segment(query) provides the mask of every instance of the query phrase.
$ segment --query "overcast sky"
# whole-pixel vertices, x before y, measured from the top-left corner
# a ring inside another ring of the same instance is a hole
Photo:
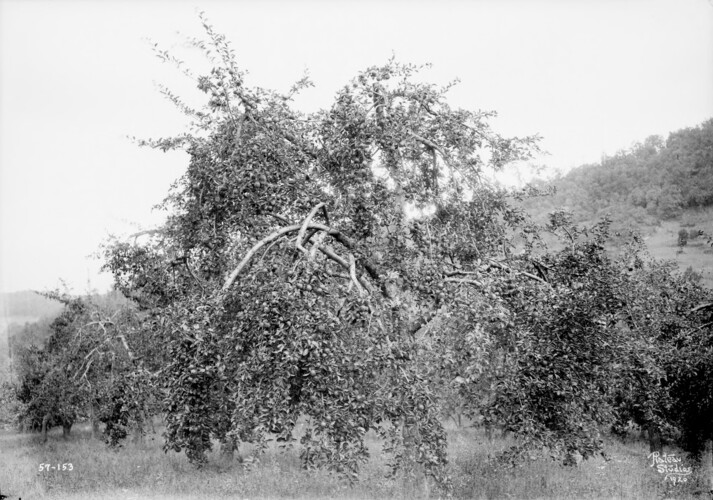
[[[240,64],[250,72],[250,83],[285,90],[307,70],[315,84],[299,103],[307,110],[327,106],[337,89],[366,66],[384,63],[393,53],[401,62],[434,63],[426,77],[440,84],[458,78],[462,81],[452,92],[452,103],[465,108],[495,110],[500,114],[492,126],[505,135],[541,134],[548,155],[538,161],[552,169],[566,170],[582,163],[595,162],[646,137],[696,125],[713,116],[713,3],[709,0],[614,0],[350,1],[223,1],[213,2],[0,0],[0,291],[55,288],[63,278],[78,294],[89,288],[107,289],[110,277],[98,275],[99,262],[88,257],[110,233],[123,234],[158,223],[162,216],[151,211],[188,163],[182,153],[165,154],[137,147],[125,136],[156,137],[183,131],[184,119],[158,93],[154,84],[163,83],[182,92],[193,92],[190,82],[152,56],[147,38],[188,58],[182,36],[202,34],[197,12],[203,9],[216,28],[232,41]]]

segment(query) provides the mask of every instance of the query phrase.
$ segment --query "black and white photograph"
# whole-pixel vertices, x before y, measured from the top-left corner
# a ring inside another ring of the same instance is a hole
[[[713,499],[713,0],[0,0],[0,500],[385,499]]]

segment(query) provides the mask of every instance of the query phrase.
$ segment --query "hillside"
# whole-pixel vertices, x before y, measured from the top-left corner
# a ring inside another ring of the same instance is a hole
[[[36,318],[56,315],[64,307],[59,302],[51,299],[32,291],[27,290],[18,292],[4,293],[0,293],[0,316],[5,317],[34,317]]]
[[[50,299],[32,291],[20,291],[0,294],[0,380],[2,380],[9,364],[9,337],[25,329],[30,328],[39,321],[43,320],[47,324],[62,310],[63,305],[57,301]]]
[[[546,222],[548,212],[558,209],[564,209],[572,213],[576,222],[586,224],[594,222],[608,216],[612,221],[612,247],[620,247],[626,240],[630,230],[636,230],[644,236],[651,255],[655,258],[677,260],[682,271],[689,267],[701,276],[702,282],[713,288],[713,249],[711,245],[713,234],[713,118],[700,125],[672,132],[666,140],[658,136],[652,136],[626,150],[595,164],[582,165],[551,181],[535,180],[530,186],[539,189],[554,187],[555,193],[549,196],[534,197],[523,200],[522,205],[538,222]],[[685,230],[688,236],[685,246],[679,246],[679,232]]]

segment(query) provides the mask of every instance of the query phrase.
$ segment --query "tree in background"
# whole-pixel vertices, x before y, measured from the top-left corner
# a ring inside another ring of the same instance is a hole
[[[18,398],[25,405],[20,418],[29,429],[41,429],[45,440],[47,429],[54,425],[62,425],[64,434],[68,435],[73,424],[80,418],[90,418],[95,429],[99,420],[106,422],[107,441],[116,445],[126,434],[126,427],[131,424],[140,427],[147,418],[146,410],[152,385],[148,372],[135,364],[137,357],[130,345],[141,347],[141,337],[136,316],[127,303],[117,304],[118,295],[92,298],[71,297],[65,294],[52,293],[51,296],[65,305],[64,311],[49,324],[50,336],[39,345],[21,345],[17,350]],[[119,405],[120,411],[116,410],[118,394],[127,385],[127,380],[134,380],[135,391],[131,404]]]

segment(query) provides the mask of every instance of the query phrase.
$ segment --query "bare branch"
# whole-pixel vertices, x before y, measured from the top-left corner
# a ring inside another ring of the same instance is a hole
[[[198,284],[202,290],[205,295],[206,291],[204,284],[193,272],[188,263],[187,258],[183,261],[183,263],[189,273]]]
[[[353,254],[349,254],[349,267],[350,275],[352,280],[355,284],[360,295],[364,295],[365,291],[359,282],[356,275],[356,269],[355,271],[356,263]]]
[[[523,271],[519,271],[506,266],[499,262],[495,260],[491,259],[487,259],[492,265],[501,269],[506,270],[512,272],[549,285],[551,284],[538,276]]]
[[[270,234],[258,242],[251,248],[238,265],[234,271],[233,270],[226,280],[222,288],[223,292],[227,291],[237,278],[240,273],[249,262],[254,255],[265,245],[293,231],[300,229],[301,225],[290,225],[282,228]]]
[[[410,130],[409,133],[413,138],[417,140],[431,149],[439,152],[444,159],[448,157],[448,156],[441,147],[432,141],[421,136],[417,134]]]
[[[308,260],[313,261],[316,253],[320,246],[323,242],[328,233],[325,232],[319,232],[319,233],[312,245],[309,251]]]
[[[132,361],[136,359],[133,353],[129,347],[127,342],[125,336],[120,334],[121,335],[117,335],[117,338],[121,340],[122,343],[128,354],[130,360],[132,360]]]
[[[445,278],[444,281],[446,282],[450,282],[467,284],[471,284],[475,285],[479,287],[483,287],[482,283],[476,280],[467,279],[449,278]]]
[[[349,270],[349,263],[335,253],[332,248],[328,246],[318,248],[322,253],[330,259],[337,263],[347,270]]]
[[[690,310],[689,313],[698,312],[696,311],[704,310],[709,308],[713,308],[713,301],[712,303],[704,304],[702,304]]]
[[[330,259],[339,264],[348,271],[350,271],[350,264],[341,257],[336,254],[329,246],[320,246],[319,249],[322,253]],[[366,290],[371,293],[373,292],[373,288],[365,278],[361,277],[357,277],[358,283]],[[345,277],[348,279],[352,279],[351,275]]]
[[[706,323],[695,328],[687,332],[687,334],[694,333],[707,327],[713,325],[713,321]]]
[[[308,254],[307,250],[302,246],[302,242],[305,236],[305,233],[309,224],[311,220],[320,208],[324,207],[324,203],[320,202],[313,208],[305,219],[301,227],[297,237],[296,244],[296,248],[306,254]]]
[[[432,239],[430,231],[430,225],[427,221],[426,224],[426,228],[428,237],[429,247],[429,256],[432,261],[433,259],[432,240]]]
[[[285,224],[289,224],[289,221],[284,217],[280,215],[272,213],[268,213],[267,215],[271,216],[279,220]]]
[[[445,275],[451,277],[451,276],[464,275],[477,275],[481,274],[480,272],[462,271],[453,271],[449,272],[446,272]]]
[[[327,224],[327,226],[331,226],[331,224],[326,205],[323,204],[322,209],[325,220]]]
[[[145,230],[134,233],[128,236],[129,238],[133,238],[135,244],[138,237],[146,235],[164,234],[164,230],[162,229],[151,229],[149,230]]]
[[[91,359],[87,364],[82,376],[79,377],[79,381],[80,380],[85,377],[90,367],[94,360],[95,359]],[[79,373],[77,372],[73,378],[76,379],[76,375]]]
[[[317,231],[323,231],[334,239],[348,249],[352,249],[354,245],[350,239],[337,230],[315,222],[308,222],[307,226],[295,224],[280,228],[256,243],[247,253],[235,269],[230,274],[226,280],[222,288],[223,292],[227,291],[233,284],[239,275],[258,251],[263,247],[281,237],[295,231],[301,230],[303,226],[309,229],[313,229]],[[335,253],[330,247],[320,246],[318,250],[335,262],[341,265],[344,269],[349,270],[350,266],[349,263]],[[379,281],[380,275],[374,264],[368,261],[362,261],[361,263],[369,276],[373,279]],[[358,277],[359,281],[363,288],[371,293],[373,289],[364,278]],[[391,298],[390,294],[382,282],[382,291],[387,298]]]

